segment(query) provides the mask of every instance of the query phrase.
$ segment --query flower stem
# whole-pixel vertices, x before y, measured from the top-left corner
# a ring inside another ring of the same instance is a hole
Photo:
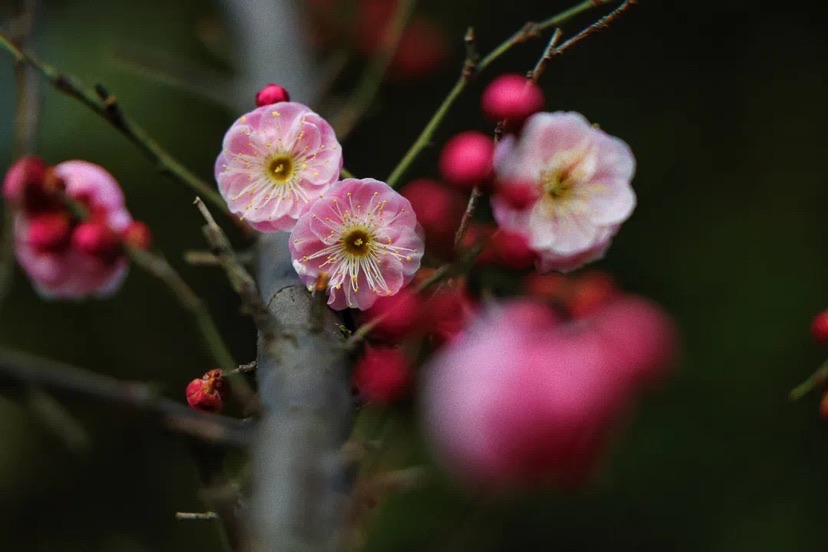
[[[61,73],[54,67],[41,61],[33,55],[16,46],[12,40],[4,34],[0,32],[0,48],[5,49],[14,57],[17,63],[33,67],[59,91],[70,97],[74,98],[97,114],[134,144],[149,158],[157,164],[160,171],[170,175],[229,215],[229,210],[218,192],[184,166],[149,136],[147,132],[123,113],[115,98],[100,86],[91,89],[69,76]]]
[[[388,185],[395,187],[421,152],[430,142],[434,133],[439,127],[451,107],[470,81],[473,75],[484,70],[492,63],[514,46],[536,37],[542,32],[552,27],[558,26],[571,19],[591,9],[610,2],[612,0],[586,0],[562,12],[539,23],[528,23],[484,57],[478,62],[467,59],[463,71],[457,81],[420,134],[387,179]],[[470,62],[474,65],[475,71],[468,71]]]

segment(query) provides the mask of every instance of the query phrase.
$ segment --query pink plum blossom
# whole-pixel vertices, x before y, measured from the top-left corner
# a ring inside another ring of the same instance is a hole
[[[290,231],[309,204],[325,193],[339,177],[343,162],[341,150],[331,126],[317,114],[302,104],[293,102],[282,102],[263,106],[241,117],[233,124],[224,137],[223,148],[215,163],[215,175],[220,191],[231,211],[261,232]]]
[[[79,227],[92,224],[106,228],[108,232],[119,234],[128,228],[132,222],[132,217],[125,207],[123,194],[116,180],[102,168],[86,161],[66,161],[52,168],[52,174],[62,182],[67,196],[86,209],[88,222],[72,229],[72,238],[60,240],[60,246],[42,247],[38,234],[43,232],[45,216],[54,217],[54,213],[28,215],[23,209],[16,212],[14,226],[14,243],[17,259],[31,280],[37,292],[45,298],[79,299],[89,296],[105,297],[114,293],[120,286],[128,270],[127,260],[122,254],[101,256],[93,254],[73,245],[77,240],[74,234]],[[53,232],[57,225],[51,224]]]
[[[329,305],[338,311],[347,308],[368,309],[379,297],[393,295],[411,281],[419,267],[424,248],[423,233],[409,201],[382,182],[372,179],[345,179],[335,186],[324,197],[313,203],[299,219],[291,235],[289,245],[295,269],[305,284],[312,289],[320,275],[327,274],[329,278]]]
[[[498,192],[493,196],[492,203],[495,219],[502,228],[526,235],[531,248],[538,254],[537,268],[543,272],[552,270],[569,271],[589,262],[602,258],[622,223],[631,215],[636,203],[636,197],[630,185],[635,169],[635,158],[626,143],[593,126],[580,114],[571,112],[537,113],[528,119],[519,140],[505,140],[494,157]],[[522,204],[511,199],[510,188],[514,188],[523,196],[532,197],[526,190],[534,188],[537,198]]]
[[[616,312],[598,329],[582,321],[565,323],[550,307],[524,300],[492,307],[427,365],[422,407],[426,434],[438,460],[451,473],[472,486],[488,490],[547,483],[574,487],[586,482],[604,456],[614,431],[621,426],[642,382],[642,370],[652,368],[665,357],[646,359],[647,353],[661,354],[660,346],[653,347],[645,340],[641,345],[620,343],[618,339],[641,339],[641,333],[620,331],[616,325],[624,315]],[[641,319],[641,310],[631,315]]]

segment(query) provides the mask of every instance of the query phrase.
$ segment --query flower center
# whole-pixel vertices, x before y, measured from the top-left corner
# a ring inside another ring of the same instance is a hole
[[[268,165],[268,175],[274,180],[279,183],[284,183],[290,180],[294,173],[294,165],[292,157],[283,154],[272,158]]]
[[[341,242],[346,252],[352,256],[363,257],[371,252],[373,240],[370,234],[365,230],[360,228],[356,228],[347,233],[341,238]]]
[[[549,199],[556,201],[566,199],[571,193],[574,182],[568,169],[549,169],[542,172],[540,178],[544,192]]]

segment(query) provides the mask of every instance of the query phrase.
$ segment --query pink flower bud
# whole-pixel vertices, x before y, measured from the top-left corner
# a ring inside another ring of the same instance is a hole
[[[404,355],[399,349],[384,347],[369,347],[356,365],[353,378],[354,383],[362,398],[369,402],[376,402],[385,404],[393,402],[403,397],[408,389],[410,382],[410,367]]]
[[[476,185],[484,183],[491,176],[494,151],[494,143],[492,138],[476,131],[466,131],[452,137],[445,145],[441,153],[439,161],[440,172],[445,180],[461,188],[471,188]]]
[[[37,253],[57,252],[64,250],[69,244],[71,233],[71,218],[68,212],[46,212],[38,215],[29,220],[26,241]]]
[[[811,333],[814,340],[820,344],[828,344],[828,310],[825,310],[815,316],[811,325]]]
[[[394,56],[389,64],[389,77],[395,80],[409,80],[424,77],[436,70],[448,59],[449,49],[445,33],[428,19],[418,17],[413,19],[403,33]]]
[[[456,190],[445,186],[434,180],[426,179],[419,179],[411,182],[401,189],[400,193],[410,202],[419,222],[424,229],[426,246],[430,254],[443,258],[447,258],[453,256],[453,246],[454,236],[459,225],[465,206],[465,201],[461,193]]]
[[[42,188],[45,180],[46,172],[46,166],[41,158],[34,156],[24,156],[14,163],[7,172],[3,181],[3,198],[10,203],[19,203],[23,201],[26,190],[31,187],[38,187]]]
[[[510,123],[519,124],[533,114],[540,111],[544,105],[544,96],[537,84],[521,75],[515,74],[504,74],[493,80],[483,92],[481,101],[484,114],[494,122],[506,120]]]
[[[378,321],[371,335],[399,341],[407,337],[420,328],[423,320],[422,301],[416,292],[409,287],[402,289],[395,295],[378,298],[374,304],[365,312],[367,322]]]
[[[108,262],[113,261],[119,257],[121,253],[121,241],[117,234],[106,225],[98,222],[84,222],[76,227],[72,235],[72,245],[78,250],[88,255],[99,258]]]
[[[122,239],[128,246],[145,251],[150,249],[152,245],[152,235],[150,229],[145,223],[138,221],[134,221],[122,232]]]
[[[221,411],[223,407],[223,399],[226,392],[222,371],[218,369],[207,371],[201,378],[194,379],[187,385],[186,392],[187,403],[194,409],[205,412],[213,413],[217,413]]]
[[[270,105],[280,102],[287,102],[291,100],[287,91],[284,87],[272,83],[267,85],[256,94],[256,105],[259,107]]]

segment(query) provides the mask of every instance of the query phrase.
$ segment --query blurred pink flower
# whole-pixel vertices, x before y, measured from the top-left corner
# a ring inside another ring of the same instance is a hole
[[[308,205],[326,192],[339,177],[343,162],[341,148],[331,126],[323,119],[304,105],[293,102],[283,102],[261,107],[241,117],[233,124],[224,137],[223,148],[215,163],[215,175],[220,191],[232,213],[238,215],[256,229],[263,232],[290,231]]]
[[[368,309],[379,297],[394,295],[411,280],[419,267],[424,248],[423,233],[409,201],[382,182],[371,179],[346,179],[335,186],[300,217],[291,235],[289,244],[294,268],[310,290],[323,272],[329,275],[329,305],[337,311],[347,308]]]
[[[639,367],[653,348],[617,341],[619,337],[636,341],[644,336],[636,330],[622,335],[613,318],[613,330],[607,333],[608,322],[603,323],[600,332],[585,322],[562,323],[554,311],[540,304],[524,301],[493,307],[428,365],[422,405],[425,430],[437,457],[449,472],[472,485],[490,490],[547,483],[573,487],[584,483],[595,470],[607,448],[614,431],[619,428],[642,382]]]
[[[637,200],[630,185],[635,169],[635,159],[626,143],[594,127],[580,114],[570,112],[537,113],[529,118],[518,141],[504,140],[495,156],[495,164],[498,192],[492,198],[494,217],[502,228],[528,236],[530,247],[540,255],[536,266],[543,272],[553,270],[570,271],[590,261],[601,259],[621,225],[631,215]],[[534,187],[538,194],[537,199],[523,205],[510,199],[509,188],[518,188],[524,196],[526,186]]]
[[[54,232],[55,224],[45,225],[44,214],[28,215],[24,210],[18,210],[15,216],[15,251],[18,261],[33,283],[37,293],[46,298],[80,299],[89,296],[105,297],[113,294],[120,286],[128,270],[127,259],[121,254],[100,255],[74,246],[75,240],[74,233],[80,227],[92,224],[102,227],[115,234],[120,234],[130,226],[132,219],[124,204],[124,197],[116,180],[102,168],[86,161],[66,161],[54,167],[51,173],[65,185],[65,194],[87,210],[87,223],[66,230],[73,232],[71,239],[52,240],[50,247],[44,247],[42,235],[47,225]]]

